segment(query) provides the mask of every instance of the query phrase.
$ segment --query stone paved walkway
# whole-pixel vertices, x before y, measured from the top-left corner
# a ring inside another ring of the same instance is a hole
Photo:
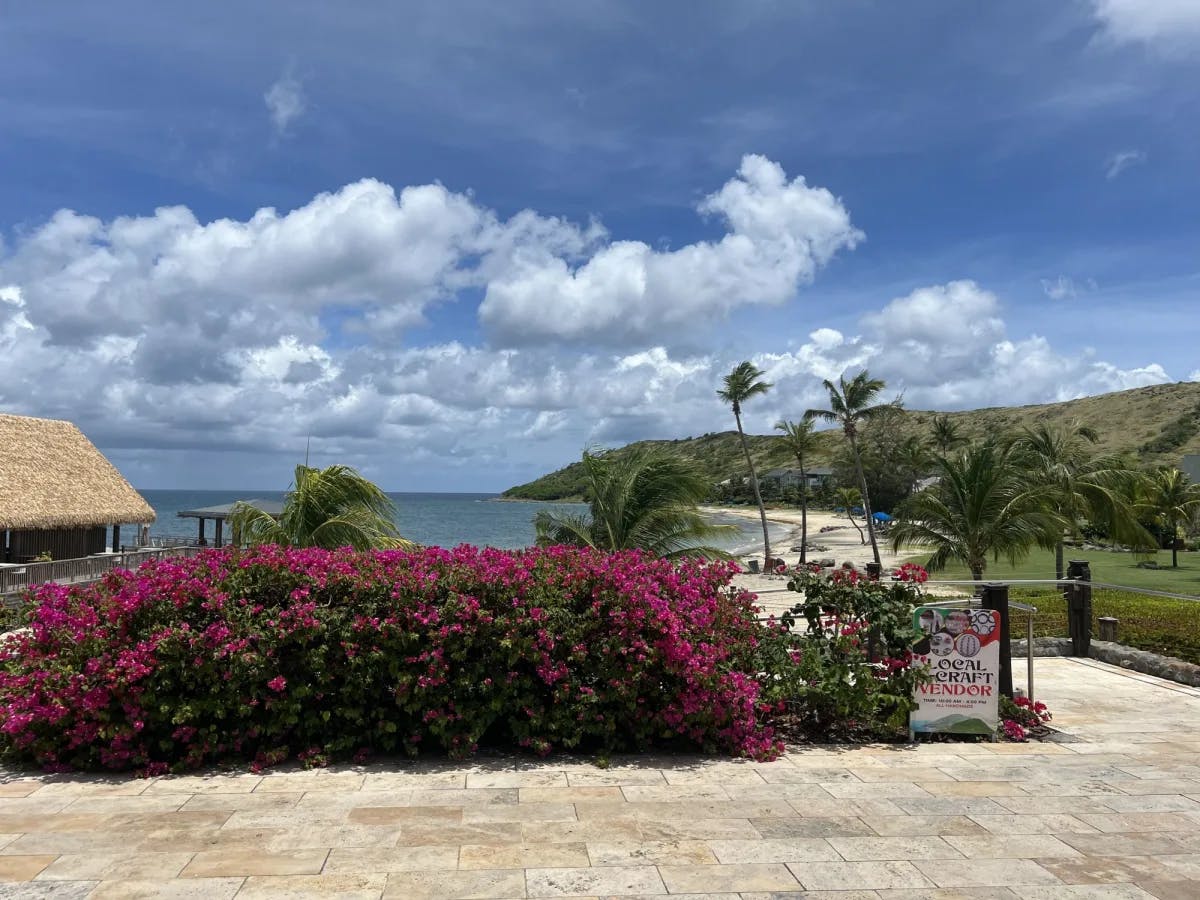
[[[1056,659],[1037,661],[1037,693],[1057,710],[1056,724],[1079,741],[1025,745],[943,743],[914,747],[797,748],[773,764],[714,759],[641,757],[605,770],[577,761],[378,766],[313,772],[152,779],[5,776],[0,783],[0,897],[201,898],[317,897],[464,898],[675,895],[693,898],[986,898],[1200,898],[1200,692],[1095,663]]]

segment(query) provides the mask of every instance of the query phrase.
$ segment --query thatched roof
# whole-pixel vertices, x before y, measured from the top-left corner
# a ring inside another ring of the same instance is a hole
[[[68,422],[0,414],[0,529],[48,529],[153,522],[156,513],[75,425]]]

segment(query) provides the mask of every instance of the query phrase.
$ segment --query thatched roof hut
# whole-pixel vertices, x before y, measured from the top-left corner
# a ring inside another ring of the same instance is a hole
[[[30,534],[56,532],[93,533],[87,552],[95,552],[94,532],[109,525],[154,522],[154,510],[74,424],[68,422],[0,414],[0,539],[5,531],[27,535],[21,545],[29,547]],[[59,550],[57,539],[52,545]],[[54,558],[62,558],[61,551]]]

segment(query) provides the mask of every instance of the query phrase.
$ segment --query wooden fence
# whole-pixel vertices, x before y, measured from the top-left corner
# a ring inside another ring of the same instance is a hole
[[[67,584],[81,584],[95,581],[114,568],[135,569],[144,562],[165,558],[191,556],[199,552],[199,547],[173,547],[160,549],[146,549],[55,561],[22,564],[15,566],[0,567],[0,598],[9,599],[9,595],[15,595],[31,586],[48,582],[55,582]]]

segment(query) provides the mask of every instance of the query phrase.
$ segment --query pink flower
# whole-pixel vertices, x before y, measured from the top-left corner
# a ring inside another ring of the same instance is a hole
[[[276,692],[283,692],[287,685],[287,680],[281,675],[275,677],[266,684],[272,690]]]

